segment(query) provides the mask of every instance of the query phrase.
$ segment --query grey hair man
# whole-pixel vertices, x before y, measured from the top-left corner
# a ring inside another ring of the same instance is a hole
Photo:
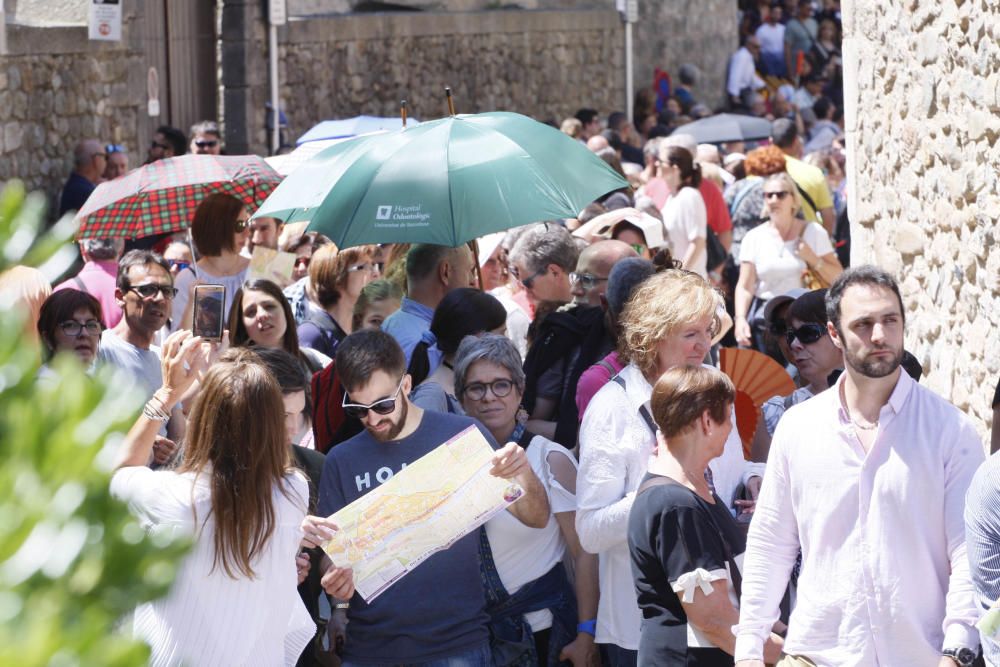
[[[192,154],[201,154],[220,155],[222,151],[222,137],[217,123],[210,120],[206,120],[195,124],[191,127],[190,132],[191,139],[189,149]]]
[[[101,180],[107,164],[107,155],[101,143],[95,139],[87,139],[80,142],[75,146],[73,154],[73,169],[61,192],[59,212],[60,216],[69,211],[75,211],[80,209]]]
[[[59,284],[54,290],[75,289],[89,294],[98,300],[101,306],[103,323],[106,329],[117,325],[123,316],[115,295],[118,261],[124,249],[124,238],[98,238],[81,240],[79,244],[82,256],[85,263],[77,275]]]
[[[407,367],[414,348],[424,335],[429,332],[435,309],[447,293],[459,287],[476,287],[475,276],[475,262],[470,246],[464,245],[454,248],[430,244],[414,244],[408,252],[406,258],[407,292],[398,310],[391,314],[382,324],[382,329],[394,337],[404,351]],[[428,351],[431,374],[441,362],[441,354],[433,345]]]
[[[520,236],[510,253],[511,271],[525,289],[530,300],[536,304],[543,302],[569,302],[572,298],[569,274],[575,270],[579,252],[571,234],[561,225],[551,222],[545,222],[533,226]]]

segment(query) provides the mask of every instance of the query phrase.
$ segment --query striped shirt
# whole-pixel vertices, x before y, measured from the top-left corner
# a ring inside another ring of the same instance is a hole
[[[966,539],[971,576],[981,613],[985,613],[1000,596],[1000,456],[992,456],[977,470],[967,493],[965,511]],[[1000,665],[1000,640],[981,635],[984,656],[990,665]]]

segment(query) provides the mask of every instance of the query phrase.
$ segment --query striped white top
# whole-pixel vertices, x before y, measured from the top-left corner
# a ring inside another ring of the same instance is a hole
[[[966,497],[965,515],[966,539],[971,578],[975,589],[980,614],[984,614],[1000,597],[1000,456],[993,455],[980,467],[973,478]],[[990,666],[1000,665],[1000,641],[981,632],[980,636],[985,660]]]
[[[134,634],[151,645],[150,665],[293,665],[316,629],[298,594],[295,558],[301,537],[300,524],[306,512],[308,493],[307,481],[297,472],[285,476],[289,499],[276,487],[273,498],[277,524],[264,552],[251,564],[257,577],[230,579],[221,567],[213,570],[214,521],[210,516],[210,481],[207,475],[150,470],[144,467],[128,467],[115,472],[111,484],[112,494],[127,502],[149,533],[164,535],[196,535],[196,525],[204,524],[167,597],[137,607],[134,619]]]

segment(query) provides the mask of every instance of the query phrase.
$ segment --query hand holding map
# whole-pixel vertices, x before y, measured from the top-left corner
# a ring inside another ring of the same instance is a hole
[[[339,528],[323,546],[336,568],[353,569],[353,583],[358,593],[369,602],[435,552],[445,549],[521,497],[524,491],[517,483],[492,475],[491,470],[520,465],[520,458],[504,449],[495,453],[478,428],[470,427],[408,466],[385,483],[331,516],[329,520]]]

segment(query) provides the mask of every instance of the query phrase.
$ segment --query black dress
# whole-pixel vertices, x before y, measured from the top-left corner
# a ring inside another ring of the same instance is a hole
[[[718,648],[689,646],[687,619],[678,593],[674,593],[671,583],[700,568],[709,572],[729,570],[726,544],[734,558],[745,551],[745,538],[723,502],[716,495],[714,504],[707,502],[688,488],[668,478],[668,483],[651,487],[637,495],[629,516],[628,537],[634,583],[643,617],[639,649],[639,665],[679,665],[705,667],[725,666],[732,667],[734,658]],[[646,479],[659,476],[648,474]]]

